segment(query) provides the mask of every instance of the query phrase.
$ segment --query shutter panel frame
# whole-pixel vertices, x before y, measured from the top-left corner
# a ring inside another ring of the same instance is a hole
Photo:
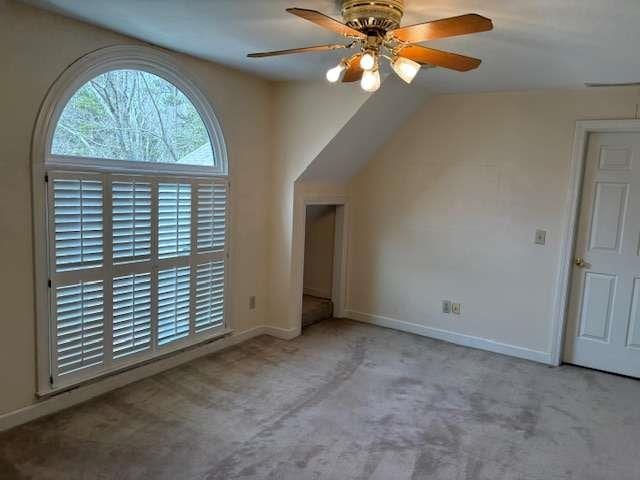
[[[54,323],[55,367],[56,376],[71,375],[104,364],[105,337],[104,298],[103,300],[104,284],[102,280],[87,281],[57,287],[54,294],[55,324]]]
[[[227,226],[228,182],[216,181],[198,181],[196,193],[197,200],[196,209],[197,226],[196,231],[197,236],[196,243],[197,252],[213,251],[214,252],[225,251],[227,236]]]
[[[53,179],[51,192],[52,196],[50,203],[51,207],[50,214],[53,237],[52,259],[56,273],[103,267],[104,261],[104,243],[103,239],[104,225],[104,201],[103,188],[104,182],[102,176],[84,175],[76,176],[58,176]]]
[[[158,271],[157,287],[158,291],[157,310],[157,332],[156,348],[162,348],[186,337],[190,334],[191,300],[191,265],[181,267],[175,267]]]
[[[143,261],[150,260],[152,256],[152,185],[149,181],[138,178],[114,177],[111,183],[112,205],[112,236],[113,264],[119,264],[128,263],[134,261]]]
[[[159,181],[157,186],[158,210],[156,219],[158,234],[157,244],[158,252],[158,259],[165,259],[177,257],[185,257],[191,255],[191,235],[193,228],[191,220],[192,200],[192,186],[191,182],[176,181],[171,182]]]
[[[151,305],[152,273],[143,273],[131,274],[114,278],[112,291],[113,303],[112,346],[114,362],[151,350],[152,344],[152,331],[151,327],[152,310]]]
[[[212,260],[198,265],[195,276],[196,286],[196,291],[194,301],[195,308],[194,323],[195,332],[200,333],[209,329],[223,326],[225,322],[225,300],[224,302],[225,288],[226,262],[224,258],[223,260]]]

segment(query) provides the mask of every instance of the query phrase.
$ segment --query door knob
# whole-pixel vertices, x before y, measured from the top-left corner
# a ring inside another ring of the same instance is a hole
[[[586,263],[583,257],[577,256],[576,255],[574,262],[576,266],[581,268],[586,266]]]

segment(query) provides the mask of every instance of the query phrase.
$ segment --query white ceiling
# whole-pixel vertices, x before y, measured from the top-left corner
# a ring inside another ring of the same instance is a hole
[[[407,9],[403,25],[474,12],[494,19],[495,30],[486,33],[431,42],[429,46],[458,52],[484,59],[477,72],[459,73],[438,69],[422,72],[418,82],[440,92],[508,90],[581,86],[586,82],[640,82],[640,0],[406,0]],[[24,0],[28,3],[80,19],[169,48],[228,65],[272,79],[280,80],[321,79],[326,69],[336,63],[341,56],[339,52],[299,55],[266,59],[246,59],[246,53],[336,42],[339,38],[314,25],[285,12],[285,8],[293,6],[316,9],[340,19],[339,8],[334,0]]]

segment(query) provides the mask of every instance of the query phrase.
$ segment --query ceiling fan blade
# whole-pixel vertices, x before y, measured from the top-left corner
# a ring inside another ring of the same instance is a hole
[[[319,52],[335,50],[340,49],[350,48],[352,46],[350,45],[333,44],[335,45],[322,45],[299,48],[275,51],[255,53],[248,54],[247,57],[252,58],[259,58],[283,55],[303,53]]]
[[[399,56],[408,58],[419,63],[442,67],[462,72],[464,72],[475,69],[481,64],[481,60],[479,59],[444,51],[429,48],[418,45],[409,45],[397,50]]]
[[[336,20],[317,11],[313,10],[298,8],[288,8],[287,12],[314,23],[324,28],[346,37],[365,38],[366,36],[362,33]]]
[[[388,35],[393,38],[401,41],[413,43],[455,36],[488,31],[493,29],[493,25],[492,20],[477,14],[468,14],[460,16],[403,27],[391,31]]]
[[[362,77],[364,71],[360,65],[360,60],[363,54],[356,54],[348,60],[348,64],[347,68],[344,73],[342,78],[342,82],[347,83],[359,81]]]

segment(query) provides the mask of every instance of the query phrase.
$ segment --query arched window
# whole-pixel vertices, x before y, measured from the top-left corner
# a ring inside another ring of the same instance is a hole
[[[91,79],[76,91],[65,107],[58,121],[53,138],[51,153],[55,155],[121,160],[215,167],[215,161],[207,130],[195,107],[183,92],[163,78],[143,70],[111,70]]]
[[[227,245],[229,198],[226,153],[220,127],[207,100],[165,53],[144,47],[113,47],[95,52],[75,63],[55,84],[44,103],[34,137],[34,198],[37,242],[36,269],[40,287],[46,279],[47,294],[38,293],[39,391],[54,391],[227,333],[226,300],[228,262]]]

